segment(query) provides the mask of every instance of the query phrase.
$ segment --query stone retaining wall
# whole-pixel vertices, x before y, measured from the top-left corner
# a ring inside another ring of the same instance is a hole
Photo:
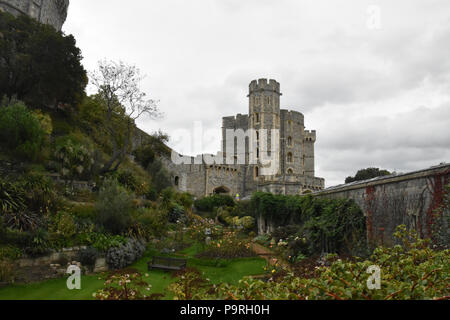
[[[41,281],[47,279],[59,278],[65,276],[69,265],[77,265],[83,269],[83,271],[88,273],[90,272],[77,261],[78,253],[87,248],[85,247],[66,248],[59,252],[55,252],[45,256],[35,258],[29,257],[24,257],[15,261],[17,268],[17,282],[23,282],[25,283]],[[94,273],[104,272],[109,270],[104,255],[97,258],[94,269],[91,271]]]

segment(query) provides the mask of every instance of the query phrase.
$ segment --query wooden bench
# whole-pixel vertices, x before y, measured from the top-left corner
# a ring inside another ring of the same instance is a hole
[[[187,260],[185,259],[170,258],[164,257],[154,257],[151,259],[153,260],[148,262],[148,270],[156,269],[160,269],[164,270],[169,271],[169,270],[174,271],[184,270],[186,268],[187,264]]]

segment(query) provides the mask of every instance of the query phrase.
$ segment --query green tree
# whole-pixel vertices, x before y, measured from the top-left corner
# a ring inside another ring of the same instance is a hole
[[[28,160],[36,160],[40,152],[46,137],[47,137],[45,130],[41,126],[40,120],[22,103],[19,102],[9,106],[0,106],[0,146],[8,150],[12,151],[18,156]]]
[[[382,176],[386,176],[391,174],[390,172],[386,170],[382,170],[378,168],[366,168],[368,169],[363,169],[358,171],[355,177],[347,177],[345,181],[345,183],[350,183],[358,181],[362,181],[371,179]]]
[[[72,35],[67,36],[47,25],[41,24],[24,15],[16,18],[9,14],[0,12],[0,97],[5,95],[9,98],[16,97],[24,102],[29,106],[35,108],[49,108],[63,107],[68,105],[75,106],[80,102],[84,95],[84,90],[87,84],[87,75],[81,63],[82,57],[80,49],[76,47],[76,41]]]
[[[131,220],[131,213],[133,197],[114,179],[106,179],[103,184],[102,188],[100,189],[98,201],[96,206],[98,211],[98,223],[104,227],[108,231],[114,234],[120,234],[126,231],[129,226],[130,228]]]
[[[70,137],[62,137],[57,141],[54,156],[58,163],[60,172],[63,178],[67,181],[73,182],[74,179],[85,177],[90,172],[94,162],[92,155],[92,151],[85,145],[72,141]]]
[[[131,144],[132,137],[136,127],[135,121],[145,114],[151,118],[156,118],[160,116],[157,106],[155,101],[146,98],[146,93],[142,92],[140,87],[143,77],[137,67],[128,65],[122,62],[117,63],[112,61],[100,61],[98,71],[90,73],[92,82],[97,89],[99,95],[105,103],[106,109],[104,122],[113,148],[111,156],[103,168],[103,173],[113,172],[117,170],[129,151]],[[117,128],[114,118],[114,114],[120,114],[124,120],[126,127],[124,140],[117,139],[121,132]]]

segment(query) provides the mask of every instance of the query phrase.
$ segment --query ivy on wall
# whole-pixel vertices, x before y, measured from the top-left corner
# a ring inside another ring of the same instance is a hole
[[[292,224],[296,224],[301,225],[304,233],[310,243],[311,251],[318,253],[323,252],[330,252],[347,253],[367,247],[366,241],[367,237],[366,224],[366,218],[360,208],[355,204],[353,200],[341,199],[327,199],[317,198],[310,196],[289,196],[258,192],[253,195],[251,202],[252,213],[257,218],[261,216],[270,221],[277,226]]]

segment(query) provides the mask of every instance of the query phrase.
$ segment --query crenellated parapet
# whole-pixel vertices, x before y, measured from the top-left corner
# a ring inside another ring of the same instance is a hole
[[[316,130],[312,130],[312,131],[305,130],[304,133],[304,141],[307,142],[316,142]]]
[[[262,78],[264,79],[254,80],[250,83],[249,89],[250,87],[250,95],[254,93],[263,92],[265,91],[277,93],[277,94],[281,95],[280,88],[280,83],[275,80],[271,79],[269,80]]]

